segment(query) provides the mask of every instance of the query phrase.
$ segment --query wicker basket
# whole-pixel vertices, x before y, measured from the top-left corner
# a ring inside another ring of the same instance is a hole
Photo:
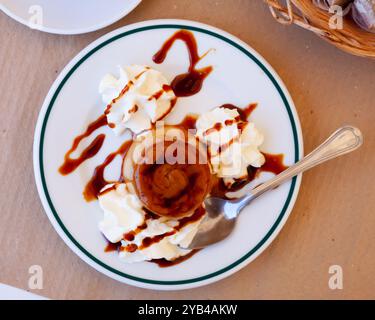
[[[375,34],[366,31],[360,28],[349,16],[344,18],[344,26],[342,30],[329,28],[329,21],[331,14],[323,10],[316,7],[311,0],[285,0],[282,5],[279,0],[263,0],[268,4],[273,17],[279,22],[283,24],[295,24],[313,32],[324,39],[341,49],[352,54],[364,57],[375,58]]]

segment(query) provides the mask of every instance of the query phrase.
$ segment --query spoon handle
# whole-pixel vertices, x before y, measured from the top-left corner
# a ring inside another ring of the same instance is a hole
[[[239,200],[241,209],[254,199],[266,192],[282,184],[297,175],[311,168],[324,162],[355,150],[363,144],[363,137],[360,130],[351,126],[344,126],[336,131],[324,142],[308,155],[281,173],[269,180],[250,191],[250,194],[244,197]]]

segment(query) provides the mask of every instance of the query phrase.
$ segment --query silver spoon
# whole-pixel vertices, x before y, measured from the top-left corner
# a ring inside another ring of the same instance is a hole
[[[242,209],[262,194],[278,186],[299,174],[309,169],[326,161],[353,151],[362,145],[363,139],[362,135],[359,129],[351,126],[344,126],[332,134],[329,138],[313,151],[301,160],[273,178],[250,191],[249,195],[233,200],[229,200],[213,197],[208,197],[204,202],[207,213],[200,225],[197,233],[188,247],[190,249],[195,249],[202,248],[220,241],[224,239],[233,231],[236,220]]]

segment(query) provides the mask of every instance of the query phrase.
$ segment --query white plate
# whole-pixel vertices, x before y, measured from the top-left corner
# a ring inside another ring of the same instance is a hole
[[[266,138],[262,151],[285,154],[285,164],[292,164],[303,155],[303,146],[299,120],[292,101],[285,87],[275,72],[262,57],[246,44],[228,33],[200,23],[182,20],[152,20],[124,27],[102,37],[87,47],[70,62],[58,77],[49,92],[40,113],[36,128],[34,144],[34,169],[39,194],[46,212],[56,230],[71,249],[85,261],[99,271],[119,281],[145,288],[172,290],[196,287],[219,280],[235,272],[257,257],[273,240],[284,224],[294,204],[300,185],[300,177],[266,194],[243,211],[233,234],[226,240],[201,251],[185,262],[169,268],[160,268],[152,263],[125,264],[119,260],[116,253],[104,253],[105,242],[96,225],[103,215],[97,202],[87,203],[83,200],[82,191],[96,165],[102,162],[107,154],[119,146],[125,137],[115,138],[109,128],[102,128],[108,135],[101,151],[69,176],[61,176],[57,170],[76,135],[83,132],[88,123],[95,119],[102,113],[104,108],[98,93],[98,83],[106,72],[117,73],[116,65],[147,64],[162,71],[168,79],[173,79],[174,75],[184,72],[188,64],[188,54],[183,42],[177,42],[162,65],[155,65],[151,59],[166,39],[179,29],[188,29],[194,33],[201,53],[214,48],[200,63],[201,66],[213,65],[214,70],[206,80],[200,94],[187,98],[181,98],[167,121],[177,123],[189,112],[198,113],[226,103],[245,106],[252,102],[260,103],[251,117]],[[120,158],[107,173],[109,177],[118,177]],[[81,152],[90,140],[77,151]]]
[[[0,283],[0,300],[47,300],[47,298],[28,292],[24,290]]]
[[[9,16],[19,22],[27,26],[46,32],[60,34],[81,34],[97,30],[105,27],[121,19],[134,9],[142,0],[51,0],[0,0],[0,9]]]

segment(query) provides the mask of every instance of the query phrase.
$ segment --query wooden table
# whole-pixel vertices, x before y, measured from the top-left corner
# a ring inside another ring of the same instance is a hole
[[[263,1],[247,0],[145,0],[132,13],[114,25],[94,33],[76,36],[60,36],[33,31],[0,13],[0,86],[1,98],[0,137],[1,141],[0,168],[0,281],[28,290],[29,268],[32,264],[43,267],[44,289],[32,291],[52,298],[125,299],[149,298],[154,299],[263,299],[267,298],[286,299],[307,298],[340,299],[375,298],[375,136],[375,62],[342,53],[314,35],[297,27],[284,27],[274,21]],[[180,18],[201,21],[223,29],[237,36],[252,46],[270,62],[287,85],[295,102],[301,120],[306,151],[310,150],[341,124],[350,123],[360,127],[365,136],[364,146],[358,151],[306,173],[296,205],[290,218],[278,237],[266,251],[252,263],[231,277],[205,287],[177,292],[159,292],[140,289],[119,283],[99,273],[78,258],[62,241],[52,227],[43,211],[35,187],[32,162],[33,133],[38,113],[47,92],[58,73],[75,54],[98,37],[114,29],[131,23],[156,18]],[[343,290],[331,290],[328,285],[330,265],[340,265],[343,269]]]

